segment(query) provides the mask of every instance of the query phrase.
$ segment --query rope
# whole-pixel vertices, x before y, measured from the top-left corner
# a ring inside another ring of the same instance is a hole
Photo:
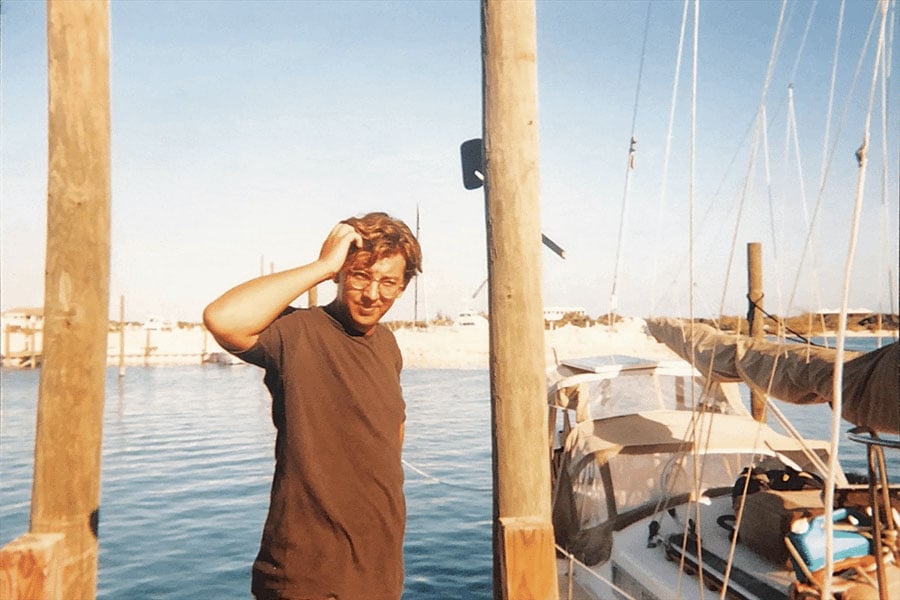
[[[631,179],[631,175],[633,171],[637,140],[635,136],[635,132],[642,78],[649,28],[652,3],[648,3],[639,67],[638,78],[633,109],[628,158],[626,167],[625,186],[622,203],[615,262],[610,298],[609,315],[609,328],[613,326],[612,314],[617,310],[617,291],[618,279],[621,261],[621,255]]]
[[[401,459],[402,464],[423,477],[436,483],[439,484],[475,492],[492,492],[492,488],[481,488],[459,484],[441,479],[433,476],[403,459]]]
[[[593,570],[587,565],[578,559],[566,549],[555,543],[556,550],[568,559],[570,567],[574,564],[582,568],[590,575],[611,588],[616,592],[629,600],[638,600],[622,588]],[[569,585],[569,597],[571,597],[572,589],[571,579]]]
[[[689,147],[690,151],[688,199],[689,204],[688,227],[688,308],[689,318],[692,323],[695,317],[694,306],[694,287],[695,283],[694,264],[694,221],[696,154],[697,110],[697,90],[698,74],[699,14],[700,8],[698,0],[694,0],[692,42],[692,55],[690,121]],[[691,352],[691,364],[695,364],[693,346]]]
[[[853,263],[859,231],[867,167],[867,155],[875,93],[883,55],[887,14],[887,3],[883,0],[877,10],[881,10],[881,21],[870,88],[870,92],[863,134],[863,141],[857,153],[859,165],[856,194],[842,289],[842,300],[838,327],[837,352],[834,369],[833,384],[833,409],[829,468],[824,501],[826,508],[825,530],[826,538],[826,557],[825,568],[827,573],[832,573],[834,565],[833,546],[833,525],[831,517],[834,498],[834,482],[838,466],[838,451],[842,406],[843,361],[846,323],[848,310],[850,285]],[[827,577],[823,587],[823,597],[830,598],[831,590],[831,578]]]
[[[765,316],[771,319],[777,323],[779,319],[777,316],[768,312],[748,295],[746,297],[750,305],[750,310],[751,314],[755,310],[760,311]],[[798,338],[798,340],[808,345],[819,347],[827,347],[813,342],[802,334],[792,329],[785,324],[782,323],[784,329]],[[758,299],[762,300],[764,295]]]
[[[800,276],[805,261],[814,240],[815,228],[824,200],[824,194],[831,166],[835,156],[843,127],[850,109],[856,86],[863,64],[864,58],[869,46],[876,21],[876,17],[880,8],[876,7],[857,63],[834,139],[829,152],[825,146],[827,142],[823,145],[823,169],[816,204],[812,218],[812,224],[808,232],[805,244],[798,264],[793,288],[788,303],[788,311],[793,307],[800,281]],[[838,39],[836,45],[839,45],[843,15],[843,2],[841,8],[841,21],[838,28]],[[827,160],[824,155],[827,150]],[[838,59],[835,55],[835,64]]]
[[[891,217],[889,208],[890,188],[888,172],[888,140],[887,127],[889,122],[888,101],[890,82],[890,69],[894,37],[893,23],[897,22],[895,18],[891,23],[890,38],[887,42],[885,60],[882,61],[881,114],[882,178],[882,196],[881,239],[882,254],[880,260],[884,261],[885,257],[894,254],[890,242]],[[894,277],[897,266],[895,261],[890,261],[890,266],[885,270],[883,261],[879,272],[887,271],[887,294],[890,305],[889,309],[891,314],[896,313],[895,296],[892,292],[894,288]],[[883,309],[878,312],[885,312]]]
[[[692,76],[691,80],[689,181],[688,193],[689,203],[689,316],[691,323],[695,319],[694,303],[694,286],[695,282],[694,263],[694,216],[696,181],[697,130],[697,94],[699,55],[699,29],[700,7],[699,0],[694,0],[692,43]],[[679,564],[679,576],[677,586],[677,596],[680,597],[686,556],[683,547]],[[703,588],[703,575],[702,554],[698,548],[697,571],[701,589]],[[695,385],[691,385],[691,405],[692,411],[696,412],[697,404]],[[692,344],[690,364],[696,364],[695,350]],[[697,465],[698,457],[694,452],[694,469],[695,479],[698,472]],[[692,421],[692,438],[696,433],[696,416]],[[691,519],[686,518],[685,528]],[[683,539],[686,544],[687,535],[683,535]],[[695,489],[700,485],[696,483]]]
[[[804,51],[817,5],[817,0],[814,0],[812,3],[800,44],[794,64],[791,71],[790,81],[793,81],[799,68],[800,60]]]
[[[675,69],[673,80],[670,108],[662,172],[660,197],[657,218],[657,240],[662,238],[667,190],[669,163],[670,159],[677,99],[678,81],[679,83],[682,61],[689,0],[684,0]],[[652,283],[655,287],[658,277],[658,260],[659,252],[654,252],[653,275]],[[653,297],[658,299],[658,295],[653,293]]]
[[[750,184],[755,170],[755,158],[759,145],[760,133],[765,125],[765,107],[771,82],[784,37],[784,22],[787,0],[783,0],[773,41],[757,111],[757,119],[752,142],[750,155],[738,205],[738,209],[732,234],[731,245],[726,266],[722,296],[721,296],[719,313],[723,315],[728,291],[728,282],[730,277],[737,245],[737,239]]]
[[[748,494],[750,481],[757,458],[760,454],[757,450],[759,444],[764,423],[760,421],[757,425],[753,444],[754,452],[748,466],[741,497],[741,500],[735,515],[734,534],[731,538],[728,556],[726,560],[726,567],[723,577],[720,600],[724,600],[726,595],[738,539],[738,534],[744,511],[746,500]]]

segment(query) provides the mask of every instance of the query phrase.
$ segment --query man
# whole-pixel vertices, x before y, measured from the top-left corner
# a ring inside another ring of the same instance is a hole
[[[323,243],[318,260],[290,270],[254,279],[229,290],[204,310],[204,322],[221,347],[266,370],[264,380],[273,397],[273,420],[276,428],[275,467],[268,514],[257,559],[253,565],[252,592],[260,600],[283,599],[395,600],[401,596],[403,585],[402,545],[405,526],[405,505],[401,456],[405,408],[400,386],[401,354],[391,331],[378,323],[421,268],[421,249],[406,224],[383,213],[372,213],[337,223]],[[337,297],[326,306],[295,310],[288,304],[312,287],[330,279],[337,283]]]

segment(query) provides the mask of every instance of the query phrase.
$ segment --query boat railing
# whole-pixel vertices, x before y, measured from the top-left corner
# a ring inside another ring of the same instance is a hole
[[[900,555],[900,545],[898,545],[898,529],[900,529],[900,516],[892,505],[890,484],[884,454],[884,448],[896,450],[900,449],[900,440],[882,438],[872,429],[865,427],[857,427],[850,430],[847,436],[851,441],[865,445],[867,458],[869,504],[872,511],[872,536],[876,566],[876,572],[879,590],[887,590],[888,586],[885,561],[885,555],[888,551],[896,560]]]

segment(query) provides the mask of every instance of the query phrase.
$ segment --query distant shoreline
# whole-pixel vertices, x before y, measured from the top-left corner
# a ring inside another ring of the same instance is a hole
[[[489,348],[488,329],[486,325],[467,327],[451,325],[424,328],[402,327],[393,330],[407,368],[486,369],[489,365]],[[623,318],[611,332],[605,324],[582,327],[567,325],[545,331],[545,362],[548,367],[561,359],[610,354],[634,354],[665,359],[677,357],[648,334],[644,320],[637,318]],[[233,360],[200,324],[190,327],[175,327],[165,330],[147,330],[135,325],[125,328],[123,366],[170,366],[206,363],[233,364]],[[5,330],[3,342],[3,368],[27,367],[27,357],[41,353],[42,331]],[[107,353],[109,366],[120,365],[120,345],[123,341],[118,331],[111,331],[108,336]],[[865,329],[846,331],[847,337],[880,337],[896,341],[897,330],[870,331]],[[809,337],[836,337],[836,332],[831,331]]]

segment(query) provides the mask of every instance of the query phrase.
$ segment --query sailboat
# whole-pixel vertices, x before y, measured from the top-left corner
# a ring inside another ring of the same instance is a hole
[[[725,597],[753,599],[819,597],[824,567],[824,494],[830,443],[782,434],[750,416],[738,388],[741,383],[756,387],[760,381],[777,381],[765,389],[781,398],[802,403],[829,398],[827,357],[813,357],[809,369],[799,368],[784,345],[762,341],[763,348],[736,350],[738,345],[755,341],[719,332],[708,326],[662,319],[648,321],[649,332],[692,360],[650,361],[638,357],[614,356],[564,361],[549,374],[548,398],[553,422],[557,410],[565,414],[554,454],[554,525],[557,541],[566,558],[560,559],[560,570],[591,597],[700,598],[706,588],[725,591]],[[900,575],[896,563],[900,505],[900,485],[887,485],[882,455],[880,469],[870,474],[877,497],[870,497],[868,485],[849,483],[843,471],[837,470],[833,517],[839,532],[834,539],[836,568],[841,575],[832,588],[843,594],[870,588],[882,575],[894,598]],[[897,383],[898,347],[896,342],[848,361],[844,387],[848,415],[859,425],[862,443],[899,446],[896,441],[878,437],[879,431],[897,435]],[[772,370],[769,365],[780,356],[788,368]]]
[[[900,344],[896,340],[868,354],[848,352],[844,347],[849,276],[846,272],[837,348],[829,349],[716,328],[689,317],[647,319],[647,332],[672,350],[672,360],[653,360],[638,356],[608,356],[560,360],[547,374],[554,530],[563,597],[656,599],[717,597],[750,600],[900,598],[900,485],[888,482],[885,454],[900,451]],[[796,404],[829,404],[834,412],[831,440],[812,440],[801,435],[779,409],[775,400]],[[868,462],[867,481],[851,480],[838,463],[840,417],[853,424],[847,443],[863,444]],[[881,22],[881,44],[895,5],[884,2],[877,4],[873,23]],[[864,181],[868,130],[858,158],[857,206]],[[765,411],[748,410],[748,392],[763,398]],[[882,72],[883,44],[875,54],[873,82]],[[851,223],[851,256],[858,225]],[[751,316],[760,308],[751,298]]]

